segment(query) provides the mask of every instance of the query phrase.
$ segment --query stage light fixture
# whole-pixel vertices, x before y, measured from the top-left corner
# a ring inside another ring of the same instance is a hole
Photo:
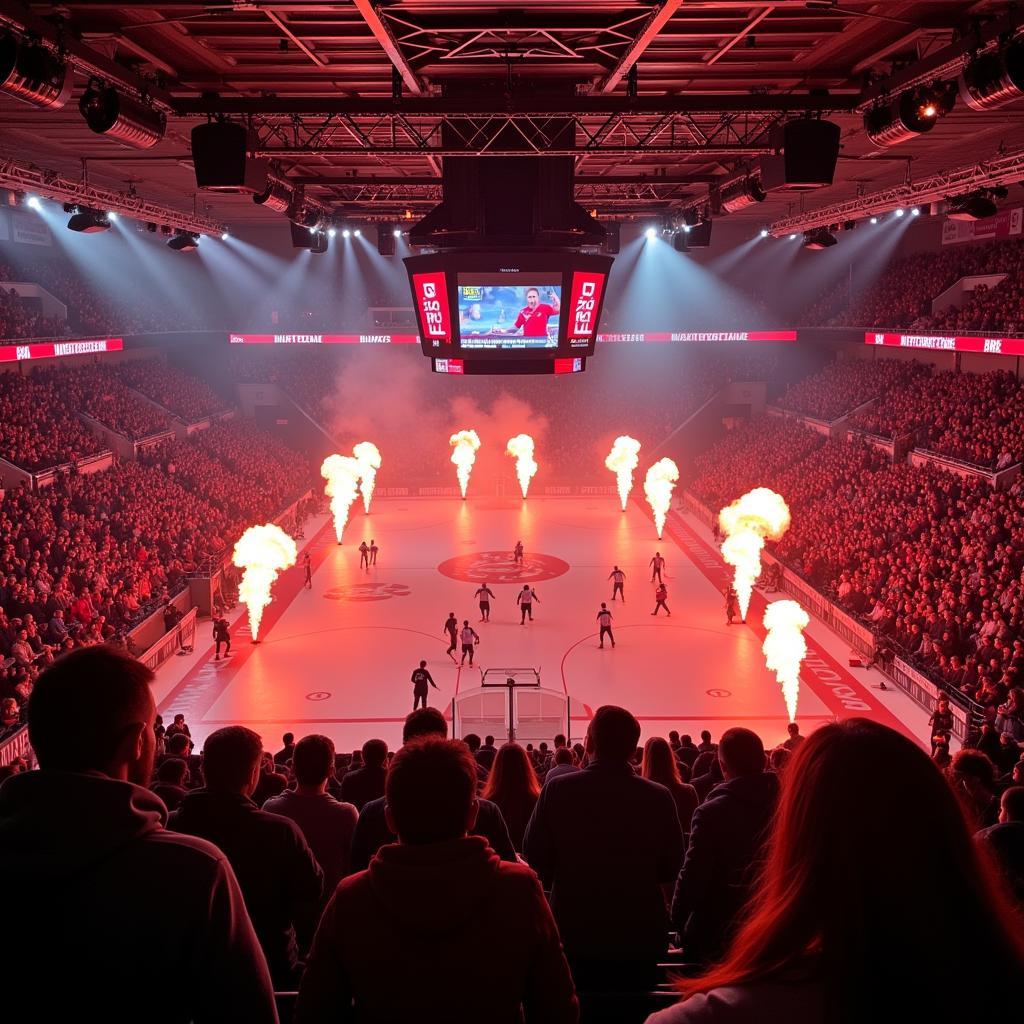
[[[763,227],[760,231],[760,238],[767,238],[769,235],[769,230]]]
[[[351,237],[351,233],[350,229],[346,228],[342,231],[343,238],[347,239]]]
[[[758,179],[753,177],[748,177],[729,183],[719,191],[719,201],[721,210],[727,213],[734,213],[747,207],[764,201],[766,194]]]
[[[823,227],[804,232],[804,236],[803,247],[809,250],[818,251],[828,248],[837,244],[837,238],[827,229]]]
[[[897,218],[902,218],[905,214],[905,210],[901,207],[899,207],[894,210],[894,213]]]
[[[912,216],[919,216],[921,212],[919,207],[913,207],[910,212]]]
[[[229,237],[229,232],[225,231],[220,236],[221,240],[227,240]]]
[[[392,233],[395,238],[399,238],[402,234],[401,230],[397,229],[394,229]]]
[[[336,228],[330,227],[327,231],[327,235],[331,238],[335,237],[336,233]]]
[[[73,67],[43,46],[17,37],[8,31],[0,31],[0,92],[12,96],[33,107],[52,110],[61,109],[71,96],[73,84]]]
[[[114,211],[108,211],[107,216],[112,222],[116,222],[118,219],[118,214]]]
[[[899,144],[931,131],[942,114],[949,113],[956,95],[947,85],[907,90],[891,101],[866,112],[864,116],[864,126],[869,139],[876,147],[885,148]]]
[[[789,236],[789,240],[796,240],[798,236],[797,235],[796,233],[791,233]]]
[[[193,233],[178,231],[170,239],[167,244],[170,249],[180,252],[191,252],[197,250],[199,243],[199,236]]]
[[[870,219],[870,223],[875,226],[878,222],[878,218],[877,216],[873,216]]]
[[[98,233],[108,230],[111,225],[109,217],[106,213],[85,208],[79,208],[69,219],[67,226],[69,230],[84,233]]]
[[[166,126],[166,119],[162,112],[111,87],[92,81],[80,98],[79,109],[88,126],[93,132],[110,138],[137,149],[149,149],[162,140]]]
[[[646,239],[651,240],[655,239],[657,236],[657,229],[654,227],[648,227],[644,232]]]
[[[1017,37],[999,48],[977,57],[965,66],[958,79],[958,88],[961,99],[974,110],[984,112],[999,108],[1024,96],[1024,41]]]
[[[353,233],[355,237],[361,237],[361,229],[356,228]]]
[[[327,232],[315,232],[309,246],[310,253],[315,254],[324,254],[328,251],[329,245],[329,237]]]
[[[252,199],[255,204],[262,206],[277,213],[287,213],[294,200],[294,189],[285,182],[277,178],[268,177],[265,187],[262,191],[253,194]]]
[[[41,202],[37,196],[31,195],[26,199],[26,205],[31,209],[35,211],[39,211],[43,208]]]

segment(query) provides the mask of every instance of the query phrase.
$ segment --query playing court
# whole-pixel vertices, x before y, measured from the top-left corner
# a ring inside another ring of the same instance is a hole
[[[193,656],[173,659],[158,676],[157,693],[162,715],[184,712],[197,742],[222,724],[245,724],[259,732],[274,750],[283,731],[326,733],[345,751],[376,735],[397,745],[403,718],[412,707],[411,672],[423,658],[437,685],[428,702],[456,718],[456,732],[490,731],[499,737],[507,726],[507,689],[481,689],[481,668],[500,682],[512,668],[523,683],[537,670],[542,690],[518,689],[512,715],[520,740],[550,738],[565,727],[580,738],[592,711],[605,702],[623,705],[639,717],[645,735],[750,726],[772,745],[785,737],[787,716],[779,685],[765,667],[761,646],[764,597],[755,592],[747,625],[725,626],[722,593],[727,577],[707,532],[688,516],[673,512],[660,543],[645,505],[633,500],[624,514],[614,498],[544,498],[523,501],[491,498],[375,500],[370,515],[355,514],[339,547],[324,517],[306,523],[306,539],[314,567],[312,589],[305,589],[299,566],[281,575],[264,618],[261,644],[251,645],[243,607],[233,612],[234,653],[227,661],[214,662],[209,624],[201,624]],[[877,673],[847,667],[848,649],[819,622],[811,620],[798,716],[805,732],[836,716],[867,715],[923,738],[927,733],[924,713],[898,690],[879,691]],[[470,622],[480,635],[475,667],[453,665],[442,626],[450,610]],[[671,618],[651,615],[655,602],[648,562],[657,549],[666,557]],[[599,650],[596,617],[601,600],[613,610],[616,648]],[[533,622],[522,625],[514,597],[525,581],[538,595]],[[482,580],[496,593],[489,623],[481,623],[473,594]],[[378,564],[361,571],[357,546],[364,537],[380,545]],[[626,571],[625,603],[610,601],[613,564]],[[515,566],[510,552],[519,538],[525,546],[525,562]]]

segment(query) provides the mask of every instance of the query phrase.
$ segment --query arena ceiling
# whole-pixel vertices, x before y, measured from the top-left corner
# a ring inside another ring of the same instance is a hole
[[[981,114],[959,102],[928,134],[882,150],[865,137],[862,111],[878,98],[911,84],[953,78],[977,47],[1019,30],[1007,2],[818,0],[547,0],[352,0],[343,3],[247,2],[22,3],[0,0],[0,22],[65,54],[76,66],[74,97],[60,111],[37,110],[0,95],[0,157],[36,165],[107,187],[133,187],[146,198],[236,224],[279,218],[242,195],[196,194],[189,149],[189,129],[210,115],[224,114],[252,125],[257,149],[325,205],[351,217],[390,218],[423,212],[439,199],[438,175],[446,153],[494,153],[496,128],[512,125],[527,152],[551,152],[551,125],[572,120],[576,162],[579,200],[606,217],[649,216],[702,200],[710,184],[736,176],[769,147],[770,130],[782,119],[812,110],[842,126],[842,149],[834,186],[801,199],[777,194],[737,215],[765,222],[784,217],[804,203],[809,209],[966,165],[1024,146],[1024,120],[1019,103]],[[87,129],[76,102],[93,77],[153,103],[169,115],[163,140],[147,151],[133,150]]]

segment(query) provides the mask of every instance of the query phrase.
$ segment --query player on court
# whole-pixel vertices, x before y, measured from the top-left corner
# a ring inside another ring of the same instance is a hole
[[[369,562],[370,565],[375,565],[377,561],[377,556],[379,549],[374,539],[371,539],[369,550],[370,557]]]
[[[606,604],[602,602],[600,610],[597,615],[597,620],[600,627],[599,645],[600,649],[604,649],[604,640],[606,633],[613,649],[616,646],[612,630],[612,614],[607,608]]]
[[[516,544],[513,551],[514,561],[517,564],[523,564],[524,556],[524,549],[521,539]]]
[[[479,643],[479,637],[475,630],[471,627],[468,620],[464,620],[462,628],[460,632],[460,638],[462,646],[462,658],[460,664],[464,664],[468,654],[470,667],[473,666],[474,651],[475,645]]]
[[[730,584],[726,591],[726,604],[725,608],[727,621],[727,625],[731,625],[733,621],[739,614],[738,596],[734,588]]]
[[[613,580],[613,594],[611,600],[615,602],[617,593],[622,599],[625,604],[624,593],[624,586],[625,574],[616,564],[608,578]]]
[[[305,552],[303,560],[304,576],[304,585],[305,589],[312,589],[311,566],[311,559],[309,553]]]
[[[667,587],[664,583],[659,583],[655,593],[656,601],[656,605],[655,609],[651,614],[656,616],[658,612],[659,608],[664,608],[668,616],[672,616],[666,602],[668,594]]]
[[[453,662],[456,660],[453,652],[457,649],[458,629],[458,622],[454,612],[450,612],[444,624],[443,631],[447,633],[450,640],[450,644],[447,650],[448,656],[452,658]]]
[[[529,584],[525,584],[523,588],[517,595],[517,603],[521,609],[521,624],[524,624],[527,616],[533,621],[532,612],[532,605],[534,601],[539,603],[539,598]]]
[[[654,582],[656,577],[659,583],[662,583],[662,571],[665,566],[665,559],[661,556],[660,552],[656,552],[650,562],[652,569],[651,581]]]
[[[475,593],[474,597],[478,600],[481,616],[480,622],[489,622],[490,604],[490,600],[495,596],[486,583],[482,583]]]
[[[360,569],[365,567],[369,572],[369,548],[364,539],[359,546],[360,558]]]
[[[422,707],[427,708],[428,684],[436,689],[437,687],[426,667],[427,663],[425,660],[421,660],[417,669],[413,671],[411,678],[414,688],[414,703],[413,712],[417,709],[420,701],[422,701]]]
[[[224,658],[228,658],[231,650],[231,639],[227,617],[220,616],[213,619],[213,636],[215,643],[215,661],[219,661],[221,645],[225,644]]]

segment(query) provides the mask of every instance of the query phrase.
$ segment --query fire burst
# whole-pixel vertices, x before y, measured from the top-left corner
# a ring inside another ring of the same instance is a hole
[[[450,459],[457,468],[457,474],[463,499],[465,499],[471,471],[475,461],[477,451],[481,445],[479,437],[474,430],[462,430],[451,435],[450,444],[453,449]]]
[[[745,620],[754,584],[761,573],[761,554],[766,540],[778,540],[790,526],[790,514],[788,506],[781,496],[767,488],[755,488],[719,512],[719,526],[726,537],[720,549],[726,562],[734,567],[734,585],[739,601],[741,613]]]
[[[368,515],[375,484],[376,475],[381,465],[381,456],[378,447],[371,442],[365,441],[354,445],[353,454],[360,465],[361,471],[360,489],[363,498],[364,512]]]
[[[630,436],[624,435],[616,438],[609,454],[605,460],[606,467],[617,475],[617,484],[622,510],[626,510],[628,498],[633,486],[633,473],[639,463],[640,442]]]
[[[533,476],[537,473],[538,465],[534,458],[535,443],[532,437],[526,434],[519,434],[508,440],[506,454],[513,456],[517,459],[516,470],[522,493],[523,499],[527,497],[528,489]]]
[[[360,479],[362,475],[362,464],[355,458],[333,454],[325,459],[321,467],[321,474],[326,480],[325,492],[331,500],[330,505],[333,516],[337,542],[340,544],[351,506],[358,496]]]
[[[679,478],[679,471],[675,463],[670,458],[662,458],[648,469],[644,484],[646,498],[653,511],[658,538],[661,538],[675,485]]]
[[[266,524],[248,528],[235,545],[233,553],[233,565],[244,570],[239,589],[239,598],[247,605],[252,639],[257,642],[263,611],[271,600],[271,588],[279,572],[294,565],[297,558],[297,549],[294,540],[277,525]]]
[[[803,632],[809,623],[809,616],[796,601],[781,600],[771,603],[766,609],[763,622],[768,631],[762,646],[768,669],[774,672],[782,688],[790,722],[795,722],[799,692],[799,675],[801,666],[807,652],[807,647]]]

